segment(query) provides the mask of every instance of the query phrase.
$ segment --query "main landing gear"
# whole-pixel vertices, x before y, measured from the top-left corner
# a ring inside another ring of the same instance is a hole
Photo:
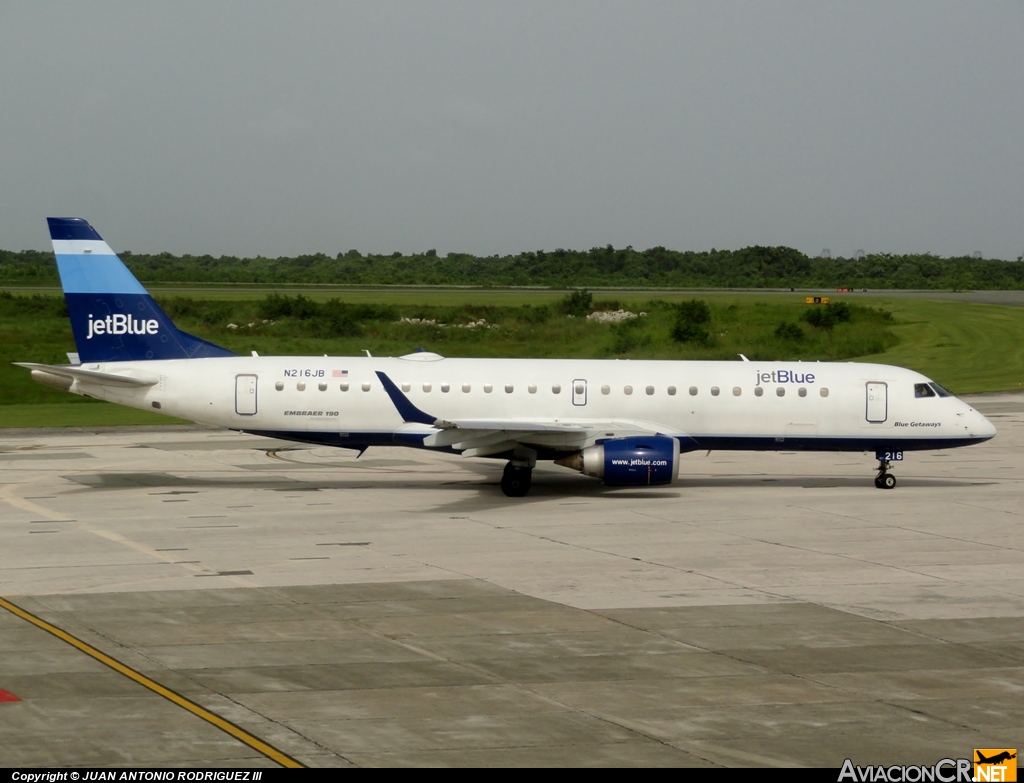
[[[892,474],[888,472],[891,468],[891,462],[887,460],[879,459],[878,474],[874,481],[876,488],[883,489],[891,489],[895,487],[896,483],[896,478]]]
[[[522,497],[526,495],[531,487],[532,475],[532,468],[528,466],[517,466],[511,460],[506,466],[504,470],[501,482],[501,489],[506,496],[513,497]]]

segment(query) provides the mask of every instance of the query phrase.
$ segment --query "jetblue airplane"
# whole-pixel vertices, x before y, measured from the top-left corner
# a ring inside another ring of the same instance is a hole
[[[875,486],[890,490],[896,483],[890,467],[908,451],[958,447],[987,441],[996,430],[984,416],[920,373],[897,367],[865,363],[677,361],[458,359],[422,351],[395,358],[241,356],[178,329],[88,222],[78,218],[47,219],[77,348],[68,365],[23,364],[38,382],[74,393],[221,427],[285,440],[363,450],[371,446],[405,446],[507,460],[500,488],[511,498],[527,494],[537,460],[549,460],[616,486],[668,485],[678,478],[681,454],[697,450],[785,450],[874,452],[878,465]]]

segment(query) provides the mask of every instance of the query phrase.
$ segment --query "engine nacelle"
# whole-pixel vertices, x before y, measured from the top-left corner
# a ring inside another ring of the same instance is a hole
[[[650,486],[670,484],[678,479],[680,446],[677,439],[659,435],[608,439],[555,463],[578,470],[587,475],[603,479],[605,484],[611,486]]]

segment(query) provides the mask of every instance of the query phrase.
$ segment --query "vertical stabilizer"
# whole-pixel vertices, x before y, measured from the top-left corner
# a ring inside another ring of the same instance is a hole
[[[47,219],[79,357],[82,362],[90,362],[221,357],[235,355],[229,351],[178,329],[92,226],[82,218],[51,218]]]

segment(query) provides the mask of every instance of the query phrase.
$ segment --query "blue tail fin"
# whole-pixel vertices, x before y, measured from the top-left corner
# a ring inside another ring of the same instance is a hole
[[[80,360],[84,363],[134,360],[200,358],[232,356],[232,352],[179,330],[90,224],[82,218],[51,218],[47,219],[58,267]]]

